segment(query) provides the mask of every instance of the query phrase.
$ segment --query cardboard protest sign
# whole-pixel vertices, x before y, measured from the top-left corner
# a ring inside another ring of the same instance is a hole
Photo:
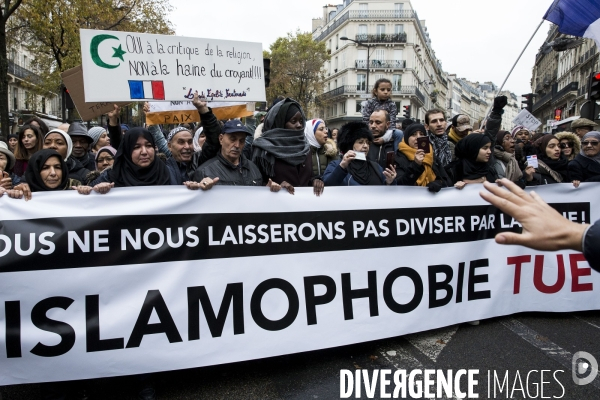
[[[80,29],[82,63],[84,74],[86,101],[132,101],[155,100],[183,101],[196,90],[211,101],[265,101],[266,97],[265,93],[262,54],[262,44],[256,43],[123,32],[90,30]]]
[[[61,75],[63,82],[67,88],[75,106],[82,120],[87,121],[91,120],[107,113],[113,110],[113,104],[124,106],[130,104],[132,101],[122,102],[86,102],[84,94],[84,80],[82,67],[79,66],[63,72]]]
[[[200,117],[195,107],[191,101],[174,101],[170,102],[150,102],[150,112],[146,113],[146,122],[149,124],[175,124],[193,122],[200,122]],[[235,102],[209,102],[208,105],[217,119],[222,120],[252,116],[254,111],[247,109],[254,104]]]
[[[530,112],[525,109],[523,109],[512,122],[515,125],[520,125],[524,127],[529,130],[534,131],[543,123],[533,116]]]

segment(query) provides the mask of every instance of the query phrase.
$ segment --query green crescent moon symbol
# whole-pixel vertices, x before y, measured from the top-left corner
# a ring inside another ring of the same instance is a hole
[[[93,37],[90,46],[90,51],[93,62],[100,67],[108,69],[112,69],[116,68],[121,64],[114,65],[108,64],[103,61],[100,57],[98,53],[98,48],[101,43],[105,40],[110,39],[114,39],[118,40],[118,37],[110,35],[103,34]]]

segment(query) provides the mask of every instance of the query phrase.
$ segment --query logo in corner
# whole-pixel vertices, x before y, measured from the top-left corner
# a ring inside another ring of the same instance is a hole
[[[100,34],[102,35],[97,35],[92,38],[90,46],[90,54],[93,61],[97,66],[107,69],[113,69],[119,67],[121,63],[115,64],[110,64],[103,61],[99,54],[99,45],[106,40],[120,40],[116,36],[104,34]],[[127,53],[122,49],[122,45],[119,43],[118,47],[112,47],[114,52],[111,58],[117,58],[124,61],[123,55]]]

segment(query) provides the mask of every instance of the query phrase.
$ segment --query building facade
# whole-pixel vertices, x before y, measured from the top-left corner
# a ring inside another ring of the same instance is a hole
[[[33,88],[40,81],[40,77],[36,73],[31,61],[32,57],[23,45],[17,44],[7,50],[8,60],[8,91],[9,109],[14,118],[13,131],[19,126],[19,120],[21,115],[30,115],[34,114],[42,117],[47,116],[51,118],[57,118],[56,116],[61,115],[60,102],[58,94],[51,94],[44,96],[34,93]]]
[[[540,129],[548,132],[552,129],[549,121],[558,121],[580,115],[582,105],[587,101],[588,84],[590,75],[595,72],[600,72],[600,66],[597,46],[592,39],[584,39],[582,43],[575,48],[563,51],[545,50],[542,46],[536,56],[531,82],[532,91],[535,95],[532,113],[544,123]],[[552,42],[562,35],[553,24],[549,30],[545,43]]]
[[[349,121],[360,120],[362,104],[372,96],[371,91],[378,78],[388,78],[392,83],[392,99],[398,108],[398,119],[402,118],[403,106],[409,106],[411,117],[422,121],[427,110],[434,107],[446,109],[449,92],[449,82],[432,48],[424,21],[420,20],[409,1],[361,0],[345,0],[341,5],[324,5],[322,18],[313,20],[313,40],[324,41],[331,56],[331,61],[324,66],[327,77],[324,93],[320,98],[325,106],[322,112],[329,127],[338,127]]]

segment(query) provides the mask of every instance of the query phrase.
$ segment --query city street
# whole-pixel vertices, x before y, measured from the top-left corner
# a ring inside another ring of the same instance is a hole
[[[480,399],[495,398],[544,398],[589,399],[600,398],[600,378],[585,386],[574,385],[571,374],[573,353],[585,351],[596,357],[600,356],[600,343],[597,339],[600,332],[600,311],[567,314],[527,313],[481,321],[479,326],[463,324],[417,334],[343,347],[240,363],[156,374],[155,379],[158,398],[175,400],[192,399],[340,399],[340,370],[365,369],[369,371],[388,369],[394,370],[437,369],[443,370],[478,369],[476,392]],[[135,381],[130,377],[91,380],[84,385],[91,399],[135,399]],[[39,395],[39,385],[18,385],[0,389],[2,400],[36,399]],[[502,390],[496,384],[496,396],[492,385],[488,396],[488,370],[493,383],[494,371],[500,384],[508,376],[507,384]],[[374,398],[380,398],[380,388],[377,387]],[[360,398],[368,398],[363,387]],[[466,390],[464,378],[460,389]],[[387,392],[393,393],[393,382]],[[540,370],[548,370],[542,377]],[[354,392],[350,398],[356,398]]]

